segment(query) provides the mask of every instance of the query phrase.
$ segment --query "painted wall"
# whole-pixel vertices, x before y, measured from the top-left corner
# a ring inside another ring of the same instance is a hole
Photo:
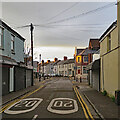
[[[98,59],[100,58],[100,54],[93,54],[93,62]]]
[[[15,46],[15,54],[12,54],[11,49],[11,33],[6,29],[4,29],[4,50],[1,50],[0,51],[2,51],[2,55],[10,57],[13,59],[14,59],[18,62],[24,62],[24,42],[22,40],[15,36],[15,44],[14,42]]]
[[[120,48],[119,46],[118,53],[119,51],[118,58],[118,74],[119,72],[118,77],[118,88],[120,91]]]
[[[118,6],[118,12],[117,16],[118,14],[117,20],[118,18],[118,30],[119,42],[119,51],[118,58],[119,56],[118,61],[119,59],[118,68],[119,73],[120,73],[120,0],[117,1],[119,1]],[[119,75],[118,73],[119,82],[118,80],[118,87],[120,91],[120,74]]]
[[[117,28],[115,29],[111,32],[111,41],[112,39],[111,47],[113,51],[112,51],[108,53],[107,52],[107,36],[100,44],[100,48],[101,64],[101,91],[106,90],[110,96],[113,95],[115,95],[115,90],[118,90],[118,55],[119,49],[117,49],[113,50],[113,49],[118,47],[118,37],[117,37],[118,35]]]

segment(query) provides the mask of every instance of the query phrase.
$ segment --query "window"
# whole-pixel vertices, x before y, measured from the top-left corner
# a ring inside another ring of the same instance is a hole
[[[83,57],[84,63],[88,63],[88,56],[85,56]]]
[[[78,66],[77,69],[80,69],[82,67]]]
[[[67,71],[65,71],[65,76],[67,76]]]
[[[108,37],[108,45],[107,48],[108,46],[107,50],[110,51],[111,49],[111,34],[109,34]]]
[[[71,75],[71,70],[68,71],[69,75]]]
[[[15,40],[15,36],[11,35],[11,51],[14,52],[14,46],[15,48],[14,44]]]
[[[0,48],[3,48],[3,38],[4,30],[1,26],[0,28]]]
[[[80,62],[80,57],[78,57],[78,62]]]
[[[88,73],[85,66],[84,68],[83,66],[83,74],[87,74]]]

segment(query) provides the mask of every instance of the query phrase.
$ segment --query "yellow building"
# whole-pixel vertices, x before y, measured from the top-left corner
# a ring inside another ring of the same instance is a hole
[[[118,13],[117,11],[118,15],[117,14],[118,17],[118,40],[119,38],[118,42],[119,46],[120,46],[120,0],[118,0],[118,11],[117,9]],[[118,76],[119,74],[118,79],[119,77],[118,85],[119,91],[120,89],[120,47],[119,48],[119,52],[118,57],[119,55],[118,61],[119,59],[118,67],[119,65],[118,69],[119,73]]]
[[[109,96],[115,96],[115,92],[116,90],[120,90],[120,1],[118,4],[118,16],[117,21],[112,24],[105,32],[101,37],[100,40],[100,49],[101,65],[101,78],[100,76],[101,89],[102,93],[105,89],[106,90]]]

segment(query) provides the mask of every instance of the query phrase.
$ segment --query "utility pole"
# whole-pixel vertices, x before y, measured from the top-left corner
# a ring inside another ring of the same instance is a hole
[[[41,53],[39,56],[39,81],[41,81]]]
[[[31,63],[32,61],[32,67],[33,65],[33,30],[34,28],[32,22],[30,26],[31,38],[31,52],[32,58]],[[32,71],[32,87],[34,85],[33,76],[33,68]]]
[[[77,70],[76,63],[76,57],[77,51],[77,47],[75,47],[75,71],[74,80],[76,80],[76,68]]]
[[[45,81],[44,74],[44,60],[42,60],[42,76]]]

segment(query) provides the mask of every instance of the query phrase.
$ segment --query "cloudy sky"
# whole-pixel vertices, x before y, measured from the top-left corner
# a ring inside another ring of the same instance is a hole
[[[75,46],[80,47],[87,47],[90,38],[99,38],[109,25],[117,19],[117,13],[116,4],[115,6],[116,1],[112,0],[112,2],[3,2],[2,5],[2,19],[19,33],[26,39],[25,46],[31,47],[30,46],[30,36],[29,27],[21,27],[27,25],[31,24],[32,22],[34,26],[35,24],[34,35],[34,59],[38,59],[39,54],[42,54],[42,59],[49,59],[53,60],[55,56],[56,57],[59,57],[57,58],[62,59],[64,55],[68,56],[69,58],[73,57],[74,51]]]

